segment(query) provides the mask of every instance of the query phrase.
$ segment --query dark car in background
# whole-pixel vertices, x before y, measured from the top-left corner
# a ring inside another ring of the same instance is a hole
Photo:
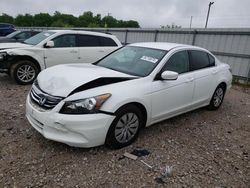
[[[4,37],[0,37],[0,43],[18,42],[22,42],[27,39],[39,33],[40,33],[40,31],[28,30],[26,31],[16,31]]]
[[[16,31],[15,26],[11,24],[5,23],[0,23],[0,36],[5,36],[15,31]]]

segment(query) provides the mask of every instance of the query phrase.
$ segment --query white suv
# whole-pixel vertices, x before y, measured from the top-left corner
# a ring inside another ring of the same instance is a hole
[[[8,73],[18,84],[28,84],[33,82],[39,72],[44,69],[55,65],[69,63],[91,63],[95,62],[118,48],[122,46],[118,39],[114,36],[110,34],[83,31],[65,30],[49,30],[38,34],[24,41],[24,44],[20,43],[11,44],[7,43],[0,45],[0,52],[0,72]]]

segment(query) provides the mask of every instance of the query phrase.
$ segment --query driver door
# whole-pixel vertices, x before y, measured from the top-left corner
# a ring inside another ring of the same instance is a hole
[[[189,56],[187,50],[183,51],[179,51],[172,55],[163,67],[160,73],[161,73],[167,70],[172,71],[179,73],[177,80],[154,80],[152,84],[152,123],[162,120],[179,113],[189,108],[192,104],[192,100],[194,89],[194,74],[191,72],[189,72]]]
[[[49,67],[60,64],[77,63],[81,62],[80,61],[79,56],[79,50],[76,44],[76,35],[72,34],[67,34],[59,36],[51,40],[54,41],[54,47],[48,48],[45,49],[44,56],[46,67]]]

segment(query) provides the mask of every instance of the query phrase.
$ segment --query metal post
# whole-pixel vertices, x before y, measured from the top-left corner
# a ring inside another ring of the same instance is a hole
[[[250,79],[250,62],[249,60],[248,73],[246,81],[248,83],[246,83],[248,86]]]
[[[125,41],[124,42],[126,46],[127,43],[127,39],[128,33],[128,29],[126,29],[125,34]]]
[[[196,36],[198,33],[198,31],[196,30],[194,30],[192,42],[192,45],[195,45]]]
[[[213,2],[209,2],[209,8],[208,9],[206,21],[205,28],[207,28],[207,25],[210,12],[211,5],[215,3]]]
[[[190,21],[190,30],[192,26],[192,20],[193,16],[191,16]]]
[[[157,42],[157,38],[159,30],[155,30],[154,42]]]

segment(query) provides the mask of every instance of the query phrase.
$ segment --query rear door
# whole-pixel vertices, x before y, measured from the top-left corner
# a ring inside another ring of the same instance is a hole
[[[78,36],[78,40],[77,40],[79,48],[79,55],[81,63],[91,63],[95,62],[108,54],[116,49],[117,49],[118,46],[117,45],[111,38],[98,36],[90,35],[79,34]]]
[[[217,69],[215,65],[215,60],[211,55],[204,51],[195,50],[191,50],[189,51],[190,57],[190,65],[191,71],[195,72],[194,73],[195,81],[195,87],[193,99],[194,104],[199,105],[203,103],[207,103],[210,99],[213,93],[216,86],[215,86],[218,74]]]
[[[55,38],[51,40],[54,41],[54,47],[50,48],[46,48],[44,54],[45,52],[44,60],[45,58],[46,67],[48,67],[60,64],[77,63],[79,63],[79,50],[76,44],[76,35],[74,34],[65,34],[55,37]]]

